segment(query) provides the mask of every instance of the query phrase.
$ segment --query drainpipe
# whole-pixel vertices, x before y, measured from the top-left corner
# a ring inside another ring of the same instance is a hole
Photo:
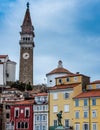
[[[89,130],[91,130],[91,109],[90,100],[90,96],[89,98]]]
[[[50,129],[50,89],[48,92],[48,130]]]

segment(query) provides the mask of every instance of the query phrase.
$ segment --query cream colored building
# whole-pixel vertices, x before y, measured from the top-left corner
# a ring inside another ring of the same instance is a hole
[[[55,86],[50,88],[49,91],[49,113],[50,111],[49,116],[49,126],[50,130],[54,130],[57,126],[58,125],[57,118],[57,113],[62,110],[63,111],[62,118],[63,116],[62,123],[65,128],[73,128],[74,124],[74,104],[73,97],[74,97],[83,91],[84,91],[86,84],[88,84],[90,80],[91,79],[87,76],[80,74],[66,74],[68,75],[62,77],[58,77],[54,80],[56,80],[56,84]]]

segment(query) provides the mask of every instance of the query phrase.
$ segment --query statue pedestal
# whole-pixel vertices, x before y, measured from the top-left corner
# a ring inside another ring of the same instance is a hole
[[[64,130],[66,129],[62,126],[58,126],[55,130]]]

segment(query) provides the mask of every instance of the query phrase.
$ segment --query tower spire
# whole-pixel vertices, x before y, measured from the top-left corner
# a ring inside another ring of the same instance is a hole
[[[30,13],[29,7],[29,3],[28,1],[26,5],[27,7],[26,12],[24,18],[21,28],[22,28],[22,31],[19,33],[24,34],[32,34],[34,38],[34,35],[35,37],[33,30],[34,32],[34,28],[32,24]]]

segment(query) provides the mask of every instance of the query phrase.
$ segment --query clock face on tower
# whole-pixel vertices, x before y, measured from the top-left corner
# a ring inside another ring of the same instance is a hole
[[[26,53],[23,53],[23,57],[24,59],[28,59],[29,57],[30,56],[28,52],[24,52]]]

